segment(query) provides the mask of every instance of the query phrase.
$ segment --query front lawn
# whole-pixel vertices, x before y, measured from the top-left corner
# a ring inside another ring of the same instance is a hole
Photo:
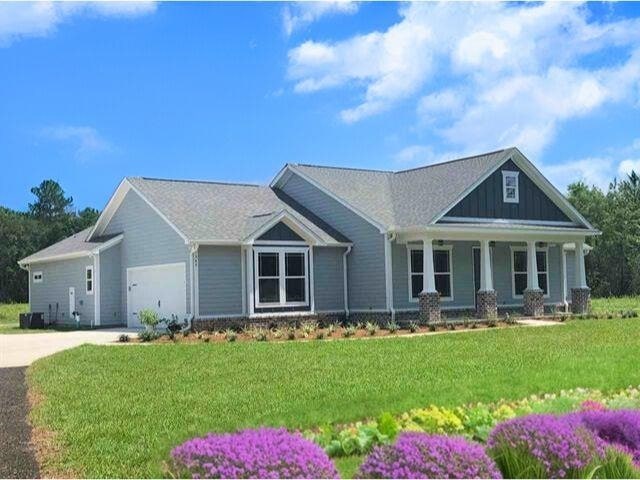
[[[640,297],[636,296],[626,296],[624,297],[596,298],[592,298],[592,311],[595,313],[613,313],[623,311],[636,311],[640,310]]]
[[[28,304],[16,303],[9,304],[0,304],[0,334],[7,333],[20,333],[19,324],[19,314],[22,313],[27,312],[28,308]]]
[[[502,398],[516,399],[532,394],[582,386],[604,389],[619,388],[639,383],[640,320],[636,319],[574,321],[551,327],[502,329],[397,339],[319,341],[284,343],[240,343],[179,345],[83,346],[36,362],[29,370],[30,387],[42,400],[32,414],[36,425],[57,432],[62,449],[58,456],[49,458],[45,470],[73,472],[86,477],[145,477],[162,475],[162,464],[172,447],[186,439],[210,431],[229,431],[261,425],[284,425],[290,428],[313,426],[327,422],[354,420],[388,411],[395,413],[432,403],[447,406],[476,401],[492,401]]]

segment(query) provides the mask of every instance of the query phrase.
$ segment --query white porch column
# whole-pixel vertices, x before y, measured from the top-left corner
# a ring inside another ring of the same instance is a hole
[[[480,255],[480,291],[493,291],[492,273],[492,269],[490,257],[490,240],[481,240]]]
[[[527,289],[532,290],[539,290],[538,275],[537,266],[536,245],[536,241],[527,241]]]
[[[584,241],[575,241],[575,288],[588,288],[586,280],[585,262],[584,255]]]
[[[426,237],[423,240],[423,293],[431,293],[436,292],[433,257],[433,239]]]

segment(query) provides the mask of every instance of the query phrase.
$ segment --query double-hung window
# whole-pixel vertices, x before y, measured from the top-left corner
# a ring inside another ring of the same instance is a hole
[[[503,179],[503,201],[506,203],[519,203],[519,184],[518,180],[519,172],[511,171],[502,171]]]
[[[94,281],[93,274],[93,266],[87,266],[86,269],[85,284],[86,282],[86,294],[90,295],[93,294],[93,285]]]
[[[259,247],[254,249],[256,301],[256,307],[276,307],[305,306],[309,305],[308,248],[290,247],[275,248],[271,247]]]
[[[523,296],[524,291],[527,287],[527,250],[524,248],[514,248],[512,251],[512,288],[514,297],[519,298]],[[548,296],[548,253],[546,249],[540,249],[536,251],[536,257],[538,276],[538,280],[539,288],[543,290],[545,296]]]
[[[452,290],[452,252],[451,247],[433,247],[435,288],[440,294],[441,300],[447,301],[453,299]],[[419,247],[409,247],[409,275],[410,301],[417,301],[423,289],[423,250]]]

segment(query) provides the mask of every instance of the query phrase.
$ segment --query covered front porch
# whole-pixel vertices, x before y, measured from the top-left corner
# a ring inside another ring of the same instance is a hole
[[[589,249],[584,239],[593,232],[575,228],[508,224],[510,225],[436,225],[420,231],[405,230],[394,235],[394,311],[398,314],[405,311],[418,313],[421,323],[439,322],[443,311],[473,311],[478,318],[488,319],[497,317],[499,309],[520,310],[527,316],[543,316],[546,307],[582,313],[588,310],[590,293],[586,280],[584,255]],[[403,296],[400,277],[406,272],[407,297]],[[402,257],[402,250],[406,250],[406,261]]]

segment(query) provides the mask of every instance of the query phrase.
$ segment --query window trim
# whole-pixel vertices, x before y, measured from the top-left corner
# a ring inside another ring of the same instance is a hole
[[[527,252],[527,247],[519,246],[510,246],[511,268],[511,274],[512,298],[517,299],[523,299],[524,295],[517,295],[515,288],[515,271],[514,252],[521,251]],[[549,246],[543,247],[536,247],[536,252],[542,251],[545,252],[545,272],[541,272],[547,276],[547,293],[543,295],[543,298],[549,298],[551,288],[550,284],[549,265]],[[541,271],[538,271],[538,275],[540,275]],[[521,274],[524,272],[519,272],[517,273]]]
[[[43,272],[41,271],[36,271],[32,272],[32,280],[34,284],[37,283],[43,283]],[[39,279],[36,279],[36,276],[39,276]]]
[[[310,306],[310,290],[311,266],[309,260],[309,247],[291,247],[262,246],[258,247],[253,247],[254,279],[254,287],[253,292],[255,304],[255,308],[305,307]],[[278,257],[279,302],[260,302],[259,285],[260,278],[276,278],[274,277],[259,277],[259,253],[276,253]],[[286,302],[286,278],[303,278],[299,276],[286,276],[286,253],[304,253],[305,279],[305,301],[301,302]]]
[[[519,172],[515,171],[510,171],[502,170],[502,179],[503,203],[519,203]],[[510,177],[515,177],[516,183],[515,187],[507,187],[506,183],[506,179]],[[507,193],[507,188],[515,188],[515,198],[508,198]]]
[[[95,282],[94,267],[91,265],[87,265],[85,271],[85,293],[88,295],[93,295],[95,290]],[[91,279],[88,278],[88,274],[90,270],[91,272]],[[89,280],[91,283],[91,288],[90,290],[88,286]]]
[[[449,254],[448,258],[449,260],[449,272],[445,273],[434,273],[434,275],[450,275],[450,287],[451,295],[447,297],[440,297],[440,300],[446,302],[450,302],[454,300],[454,285],[453,266],[452,255],[453,245],[433,245],[433,252],[440,251],[447,251]],[[418,273],[413,273],[411,269],[411,252],[414,250],[423,251],[423,247],[419,245],[413,245],[407,244],[407,261],[408,283],[408,297],[410,303],[417,303],[420,298],[412,296],[412,275],[418,275]]]

